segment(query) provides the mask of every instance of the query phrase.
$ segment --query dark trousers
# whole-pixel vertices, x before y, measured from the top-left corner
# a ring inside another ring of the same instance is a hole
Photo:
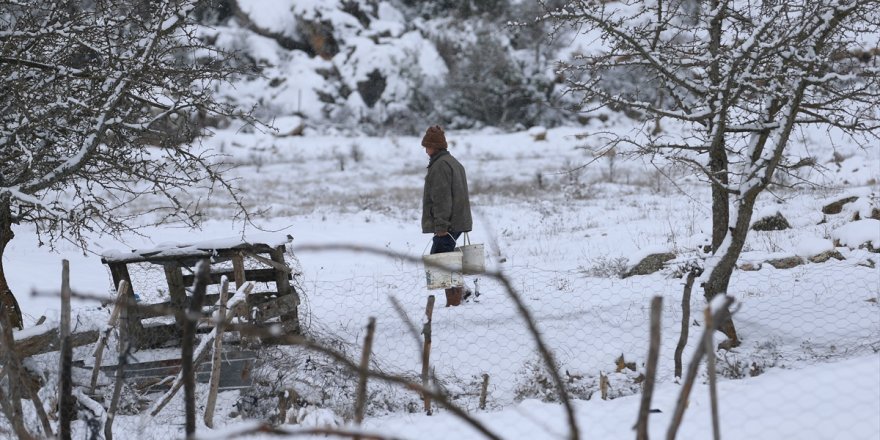
[[[455,250],[457,238],[461,235],[461,232],[454,232],[450,231],[449,234],[442,236],[434,236],[430,254],[442,253],[451,252]]]

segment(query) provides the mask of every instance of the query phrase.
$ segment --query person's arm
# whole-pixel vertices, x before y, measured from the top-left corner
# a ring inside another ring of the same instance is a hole
[[[432,214],[433,216],[434,232],[436,236],[442,236],[448,234],[451,227],[452,207],[452,169],[446,162],[435,164],[435,170],[432,170],[431,179],[430,194],[433,210]]]

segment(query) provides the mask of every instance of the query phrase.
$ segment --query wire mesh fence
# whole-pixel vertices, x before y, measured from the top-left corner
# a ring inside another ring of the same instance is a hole
[[[690,394],[680,397],[687,384],[688,368],[706,340],[706,303],[697,275],[689,298],[684,302],[689,271],[698,266],[693,259],[672,259],[654,274],[621,277],[623,263],[596,258],[589,267],[553,269],[554,264],[511,264],[495,258],[488,274],[463,276],[468,295],[462,305],[447,307],[444,290],[426,290],[425,268],[408,256],[351,249],[323,249],[319,246],[294,254],[290,247],[284,258],[293,269],[292,283],[301,300],[299,314],[305,339],[349,358],[349,365],[295,340],[291,345],[256,344],[254,367],[245,369],[252,387],[228,392],[222,400],[227,410],[216,418],[218,424],[255,419],[285,426],[328,426],[339,430],[356,418],[360,359],[370,317],[377,320],[369,359],[372,376],[366,388],[364,430],[411,438],[440,438],[430,431],[408,432],[401,414],[432,414],[443,436],[462,438],[572,438],[563,403],[569,399],[581,438],[632,438],[649,379],[656,382],[649,408],[652,437],[664,434],[675,424],[676,410],[683,409],[685,417],[676,438],[709,438],[712,428],[710,377],[717,377],[719,431],[726,438],[788,438],[810,431],[818,438],[870,438],[880,430],[876,377],[880,336],[877,254],[864,249],[848,250],[842,256],[814,262],[804,258],[791,264],[744,263],[734,272],[728,289],[740,345],[718,348],[726,342],[721,332],[712,332],[710,355],[715,365],[709,370],[706,357],[697,359],[696,383]],[[160,265],[132,265],[129,272],[140,304],[168,301],[165,274]],[[341,262],[357,261],[359,276],[344,276],[345,271],[304,272],[299,261],[325,251],[335,252]],[[163,391],[155,388],[128,389],[126,412],[137,415]],[[661,297],[656,375],[649,367],[651,302]],[[173,401],[157,419],[173,434],[182,425],[183,411],[180,402]],[[446,400],[427,402],[417,386],[422,384]],[[49,372],[58,366],[46,357],[28,361]],[[157,426],[126,427],[157,439]],[[488,433],[479,431],[456,411],[484,422]],[[255,283],[254,292],[277,291],[272,281]],[[549,369],[538,341],[552,354],[554,365]],[[106,358],[116,359],[115,341],[110,341]],[[74,358],[87,358],[91,347],[84,346]],[[259,262],[245,258],[245,268],[258,268]],[[240,335],[232,328],[225,338],[234,342]],[[384,381],[381,375],[402,378],[403,382]],[[204,401],[205,389],[201,384],[197,394]],[[221,262],[213,270],[229,270]],[[676,346],[684,347],[676,360]]]
[[[675,375],[675,349],[682,332],[683,307],[682,300],[687,265],[674,262],[657,274],[624,278],[594,276],[600,273],[589,268],[554,270],[535,267],[498,265],[513,287],[513,293],[492,276],[465,276],[465,285],[474,293],[459,307],[444,307],[444,290],[427,291],[422,267],[398,264],[386,273],[343,279],[308,279],[302,283],[306,308],[302,312],[310,317],[313,330],[346,342],[356,351],[362,340],[367,317],[377,317],[377,332],[372,349],[377,369],[417,378],[422,367],[423,335],[412,332],[423,328],[427,296],[436,294],[436,307],[433,311],[430,365],[435,384],[467,411],[494,410],[511,407],[525,408],[522,402],[559,402],[559,397],[522,314],[511,295],[518,295],[536,324],[542,338],[553,353],[570,397],[581,401],[610,400],[642,393],[649,342],[650,301],[655,295],[663,298],[657,384],[665,393],[658,398],[655,418],[663,426],[677,403],[668,397],[677,395],[681,379]],[[866,253],[855,259],[804,264],[786,269],[748,267],[734,272],[728,291],[735,299],[733,319],[741,342],[738,347],[715,350],[715,371],[720,381],[719,399],[737,407],[722,408],[721,428],[731,428],[738,436],[750,430],[734,425],[779,413],[779,398],[767,397],[742,404],[748,393],[737,388],[735,380],[768,376],[761,386],[765,396],[784,396],[785,407],[820,420],[833,406],[835,414],[854,408],[877,408],[880,404],[875,395],[861,393],[803,398],[804,386],[814,387],[818,394],[849,381],[845,373],[818,376],[813,384],[778,372],[825,365],[876,354],[880,348],[880,327],[878,270],[870,264],[873,257]],[[689,336],[681,356],[686,368],[703,335],[705,302],[698,280],[689,302]],[[601,421],[583,429],[592,438],[629,438],[635,418],[634,409],[617,413],[620,422]],[[877,419],[850,421],[839,427],[835,437],[854,438],[876,431]],[[685,439],[711,422],[705,408],[693,407],[681,431]],[[778,422],[768,429],[768,421],[754,425],[759,438],[782,438],[794,432]],[[560,430],[537,423],[530,425],[540,439]],[[379,404],[372,413],[407,407]],[[699,368],[698,384],[707,381],[707,369]],[[424,411],[411,401],[409,411]],[[723,342],[723,335],[717,332],[715,344]]]

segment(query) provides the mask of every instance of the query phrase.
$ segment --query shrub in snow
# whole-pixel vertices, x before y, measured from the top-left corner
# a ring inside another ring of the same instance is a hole
[[[514,388],[515,397],[517,401],[528,399],[539,399],[545,402],[559,402],[559,393],[552,379],[542,358],[537,356],[525,362],[516,379],[516,384]],[[598,388],[598,382],[596,376],[575,373],[571,374],[567,370],[562,373],[566,389],[570,397],[585,400],[589,400]],[[561,365],[557,363],[556,369],[563,372]]]
[[[581,267],[581,271],[588,277],[603,278],[622,278],[628,268],[628,259],[625,257],[609,257],[601,256],[590,260],[590,266],[586,267]]]
[[[745,350],[741,349],[739,352],[723,351],[718,350],[716,362],[716,372],[723,377],[734,379],[739,379],[747,377],[755,377],[763,373],[766,369],[774,367],[778,365],[782,358],[782,354],[780,353],[776,342],[772,341],[767,341],[757,344],[753,350]]]

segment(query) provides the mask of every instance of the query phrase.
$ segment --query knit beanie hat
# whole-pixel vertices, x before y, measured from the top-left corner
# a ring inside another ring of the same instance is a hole
[[[444,133],[439,125],[435,125],[428,128],[420,144],[424,147],[428,147],[438,149],[447,149],[447,144]]]

